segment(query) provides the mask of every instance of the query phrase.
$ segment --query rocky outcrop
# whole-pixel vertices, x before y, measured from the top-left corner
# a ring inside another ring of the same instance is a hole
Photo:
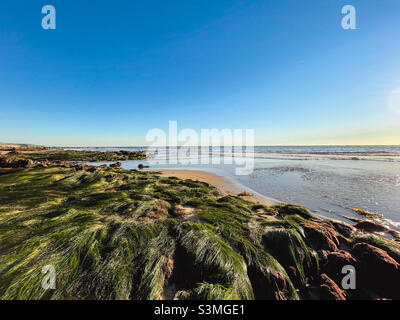
[[[26,159],[7,158],[0,158],[0,167],[3,168],[31,168],[35,166],[35,164],[32,160],[28,159],[24,160]]]
[[[360,230],[366,231],[369,232],[381,232],[386,231],[386,227],[385,227],[378,223],[373,221],[368,220],[364,220],[357,223],[356,223],[354,227]]]
[[[336,231],[332,228],[327,223],[323,222],[318,223],[310,221],[305,221],[300,224],[304,230],[306,237],[306,239],[310,245],[312,247],[316,250],[323,250],[334,251],[338,250],[339,240],[338,240]]]
[[[356,243],[353,248],[353,254],[360,262],[360,267],[357,271],[359,276],[359,282],[362,287],[373,290],[381,295],[385,298],[391,298],[400,299],[400,292],[398,286],[400,283],[400,264],[385,251],[381,249],[366,243]]]
[[[334,220],[328,220],[331,225],[335,228],[335,230],[341,234],[346,237],[350,237],[355,230],[356,232],[356,229],[352,226],[346,223],[340,221]]]
[[[335,281],[339,283],[342,279],[344,275],[342,273],[343,267],[350,265],[354,267],[358,267],[358,262],[356,258],[350,253],[342,250],[332,252],[323,250],[322,255],[321,270],[331,278]]]
[[[40,161],[35,161],[30,159],[26,159],[15,157],[1,157],[0,160],[0,168],[29,168],[40,167],[45,168],[50,166],[54,166],[67,167],[70,165],[65,161],[61,161],[59,160],[53,161],[46,160]]]
[[[283,216],[294,215],[298,215],[303,218],[306,219],[314,219],[319,220],[319,218],[318,218],[311,213],[308,209],[302,206],[296,205],[285,204],[281,205],[275,206],[275,208],[278,212],[280,216],[285,217]]]

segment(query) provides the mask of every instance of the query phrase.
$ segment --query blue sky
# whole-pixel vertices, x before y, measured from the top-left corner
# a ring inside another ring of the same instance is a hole
[[[303,0],[257,1],[215,0],[147,1],[123,0],[106,1],[16,0],[0,2],[0,142],[28,143],[63,146],[113,146],[146,145],[145,134],[152,128],[167,129],[169,120],[177,120],[180,128],[255,129],[257,145],[368,144],[400,144],[400,90],[400,2],[396,0]],[[343,30],[341,26],[341,8],[348,3],[356,7],[357,13],[357,30]],[[47,4],[55,6],[57,13],[57,30],[41,29],[42,7]],[[390,109],[388,99],[396,105]]]

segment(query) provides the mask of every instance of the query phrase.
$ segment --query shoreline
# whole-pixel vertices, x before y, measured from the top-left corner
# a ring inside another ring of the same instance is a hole
[[[239,184],[231,181],[227,178],[216,174],[204,171],[196,170],[174,169],[151,169],[145,170],[150,172],[159,173],[163,177],[176,177],[184,180],[188,179],[195,180],[207,183],[217,188],[221,193],[236,196],[245,190],[247,190],[250,194],[250,196],[246,196],[242,197],[242,199],[269,206],[281,203],[276,200],[260,194],[252,190],[246,189]]]

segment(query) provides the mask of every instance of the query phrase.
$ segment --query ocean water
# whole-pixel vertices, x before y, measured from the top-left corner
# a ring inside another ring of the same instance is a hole
[[[152,165],[152,169],[184,169],[208,171],[225,177],[243,188],[283,202],[296,203],[307,207],[318,215],[337,219],[349,222],[345,217],[360,217],[350,209],[357,208],[377,213],[382,216],[381,222],[400,231],[400,146],[312,146],[308,147],[290,146],[261,146],[254,148],[254,152],[243,154],[242,158],[254,156],[254,170],[250,175],[240,176],[235,175],[236,164],[224,164],[224,160],[231,155],[222,150],[210,149],[199,153],[202,158],[207,157],[213,152],[220,157],[221,164],[192,164],[188,165],[174,164],[162,164]],[[132,147],[121,147],[117,148],[87,148],[85,149],[102,151],[109,150],[142,150],[146,148]],[[123,167],[129,169],[137,168],[138,164],[146,164],[146,161],[125,161]],[[160,153],[164,159],[168,160],[168,149],[163,149]]]

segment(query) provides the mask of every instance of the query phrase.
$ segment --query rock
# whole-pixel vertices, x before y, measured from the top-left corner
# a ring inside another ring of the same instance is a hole
[[[360,230],[368,232],[379,232],[386,231],[386,227],[383,226],[376,222],[367,220],[363,220],[363,221],[358,222],[354,227]]]
[[[356,258],[352,256],[349,252],[343,251],[341,250],[332,252],[323,250],[322,253],[323,259],[321,267],[322,271],[335,281],[339,283],[343,278],[342,270],[344,266],[351,265],[357,268],[358,262]]]
[[[292,215],[298,215],[306,219],[314,219],[319,220],[319,218],[318,218],[312,214],[309,210],[304,207],[297,205],[293,205],[285,204],[283,205],[279,205],[275,206],[278,212],[281,216]]]
[[[28,160],[20,160],[18,161],[19,167],[20,168],[30,168],[34,167],[35,163],[30,159],[26,159]]]
[[[364,220],[361,219],[352,217],[343,215],[341,215],[342,217],[353,222],[360,222]]]
[[[400,297],[399,285],[400,281],[400,264],[385,251],[381,249],[366,243],[356,243],[353,248],[353,255],[360,261],[361,267],[359,271],[361,286],[372,290],[381,294],[385,298],[399,299]]]
[[[293,229],[275,228],[268,227],[265,228],[261,238],[264,247],[284,268],[295,286],[304,286],[307,282],[307,278],[310,278],[316,275],[318,271],[318,260],[317,255],[314,250],[313,250],[305,244],[300,233]]]
[[[336,251],[338,250],[337,246],[339,245],[339,240],[338,242],[336,231],[327,224],[328,223],[322,222],[318,223],[312,222],[303,222],[299,224],[303,227],[306,237],[306,239],[310,245],[312,247],[317,250],[321,250]]]
[[[362,261],[367,261],[367,260],[371,262],[375,265],[379,265],[383,267],[388,271],[398,271],[400,268],[400,264],[396,260],[389,256],[389,254],[384,250],[371,245],[370,244],[361,242],[354,245],[353,249],[354,255]]]
[[[110,165],[110,167],[115,168],[123,166],[122,165],[122,163],[121,162],[117,162],[115,163]]]
[[[248,265],[248,273],[251,283],[252,281],[254,295],[260,300],[291,300],[299,298],[297,291],[293,290],[293,284],[287,273],[284,274],[285,270],[274,257],[270,256],[267,261],[265,261],[261,264]]]
[[[0,167],[5,168],[31,168],[35,166],[36,164],[35,162],[30,159],[26,159],[8,158],[0,158]]]
[[[347,238],[351,236],[351,235],[355,230],[356,229],[352,226],[346,223],[340,221],[334,220],[329,220],[329,221],[338,232]]]
[[[337,284],[325,274],[321,274],[320,277],[321,284],[320,287],[320,296],[321,300],[346,300],[346,292],[339,288]]]

